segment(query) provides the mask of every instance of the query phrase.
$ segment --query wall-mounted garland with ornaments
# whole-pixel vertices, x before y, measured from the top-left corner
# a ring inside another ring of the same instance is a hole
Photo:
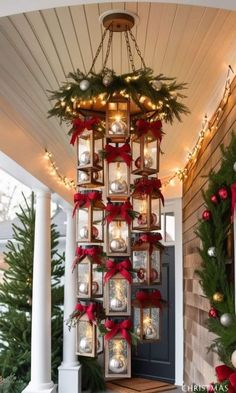
[[[218,354],[219,358],[223,365],[216,367],[216,373],[219,383],[226,383],[232,391],[236,392],[236,331],[235,298],[234,267],[232,222],[233,222],[236,199],[236,137],[233,133],[230,145],[226,148],[222,147],[222,160],[220,169],[216,172],[212,171],[209,175],[209,182],[208,189],[203,193],[206,207],[202,214],[202,218],[199,222],[197,233],[203,243],[199,252],[202,258],[202,265],[201,269],[197,271],[204,294],[209,298],[211,306],[209,312],[209,317],[207,321],[207,326],[210,332],[214,333],[216,337],[208,347]],[[214,391],[214,384],[211,389]],[[218,385],[216,383],[215,391]]]

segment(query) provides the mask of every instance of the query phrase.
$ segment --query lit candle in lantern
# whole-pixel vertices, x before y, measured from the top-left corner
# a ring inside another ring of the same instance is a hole
[[[146,139],[144,149],[144,166],[148,168],[151,168],[153,164],[153,160],[151,155],[150,154],[148,147],[148,139]]]

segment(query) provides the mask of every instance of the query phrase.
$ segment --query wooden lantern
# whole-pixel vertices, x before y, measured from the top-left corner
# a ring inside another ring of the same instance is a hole
[[[105,282],[104,292],[105,294],[104,298],[105,304],[105,311],[107,316],[126,316],[131,315],[131,285],[128,280],[124,278],[124,276],[119,273],[116,273],[110,278]]]
[[[133,307],[134,330],[138,337],[139,336],[141,342],[152,342],[160,340],[160,309],[154,306],[150,306],[142,307],[141,305],[137,305]]]
[[[153,137],[152,133],[150,130],[147,134],[139,136],[134,134],[131,139],[131,146],[133,158],[132,167],[132,174],[136,175],[145,176],[156,174],[159,172],[160,148],[160,140]]]
[[[116,378],[120,377],[125,378],[131,378],[131,347],[129,343],[120,335],[122,334],[116,334],[113,338],[109,340],[105,340],[105,378]]]
[[[99,354],[103,352],[103,338],[96,324],[90,321],[86,313],[79,318],[76,327],[76,354],[80,356],[91,357],[95,357]]]
[[[105,207],[102,202],[102,193],[99,191],[84,191],[75,194],[74,198],[77,218],[77,234],[76,238],[78,243],[99,243],[103,242],[104,238],[103,223],[103,211]]]
[[[106,115],[106,136],[111,142],[120,143],[125,142],[128,137],[129,137],[130,133],[130,104],[129,99],[123,97],[119,95],[115,95],[107,102]]]
[[[159,242],[161,239],[161,235],[157,233],[158,234],[146,234],[141,236],[137,235],[132,245],[132,265],[135,272],[133,279],[133,284],[141,285],[157,285],[161,283],[161,271],[163,246]]]
[[[136,179],[134,183],[134,191],[132,195],[132,200],[134,211],[139,213],[134,219],[132,223],[132,229],[140,231],[152,231],[161,229],[161,200],[164,200],[160,189],[155,185],[159,184],[159,180],[156,178],[148,178],[144,177],[140,179]]]
[[[103,295],[103,271],[97,271],[99,264],[102,263],[102,255],[103,251],[102,247],[98,246],[85,246],[84,248],[78,247],[76,252],[78,260],[77,266],[78,266],[77,272],[78,274],[77,297],[81,299],[94,298],[101,298]]]

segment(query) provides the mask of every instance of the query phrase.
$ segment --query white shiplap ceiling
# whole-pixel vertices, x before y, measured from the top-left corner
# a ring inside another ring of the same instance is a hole
[[[109,9],[125,9],[137,13],[141,21],[133,30],[147,65],[152,67],[157,74],[162,72],[168,76],[176,76],[180,82],[187,82],[189,86],[187,92],[188,97],[185,101],[191,111],[191,115],[184,117],[182,123],[164,127],[166,133],[163,143],[164,154],[161,164],[161,176],[166,176],[185,163],[188,148],[194,146],[201,124],[202,118],[206,111],[211,114],[221,97],[228,65],[236,66],[236,12],[227,10],[186,5],[133,2],[103,3],[49,9],[24,13],[0,18],[0,93],[2,99],[19,113],[21,125],[27,135],[44,148],[52,151],[61,170],[70,177],[75,176],[75,153],[69,144],[65,126],[60,126],[56,119],[47,119],[47,111],[50,107],[47,90],[57,89],[68,73],[79,68],[83,71],[88,71],[101,37],[102,29],[99,23],[99,15]],[[110,65],[119,73],[128,71],[127,51],[118,33],[114,38]],[[97,66],[97,72],[101,65],[101,58]],[[135,59],[138,68],[138,58]]]

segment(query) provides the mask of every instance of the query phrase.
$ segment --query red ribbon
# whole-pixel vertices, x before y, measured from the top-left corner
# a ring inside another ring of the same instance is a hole
[[[215,368],[216,373],[218,381],[221,382],[225,382],[223,381],[229,380],[228,391],[232,392],[236,392],[236,371],[225,365],[220,365]]]
[[[153,250],[153,246],[159,242],[161,239],[162,241],[162,235],[159,233],[154,234],[148,233],[146,234],[144,234],[140,235],[138,241],[137,240],[136,244],[149,243],[150,247],[149,249],[149,253],[152,254]]]
[[[235,183],[231,185],[231,219],[233,222],[234,218],[234,213],[236,201],[236,183]]]
[[[73,263],[72,269],[73,271],[77,263],[81,262],[85,257],[88,257],[92,259],[92,263],[93,262],[100,265],[102,263],[101,259],[102,251],[102,247],[96,246],[89,248],[84,248],[80,246],[76,248],[76,257]]]
[[[130,166],[132,161],[131,150],[130,145],[127,143],[125,143],[125,144],[119,147],[115,147],[109,144],[105,145],[106,159],[108,163],[115,162],[116,162],[118,157],[122,159],[128,166]]]
[[[108,270],[105,275],[104,280],[105,283],[118,272],[131,284],[132,282],[132,276],[129,270],[131,270],[132,266],[132,265],[129,259],[127,258],[121,262],[117,263],[111,260],[107,260],[106,263],[106,267]]]
[[[115,323],[115,322],[111,320],[107,320],[105,323],[105,327],[110,330],[107,334],[106,332],[105,338],[106,340],[110,340],[111,339],[119,333],[120,333],[123,338],[131,345],[131,336],[129,330],[131,329],[132,325],[132,324],[131,320],[125,320],[120,323]]]
[[[133,206],[131,204],[129,200],[128,200],[123,203],[119,205],[115,205],[113,204],[109,201],[106,207],[105,208],[106,215],[105,220],[109,223],[111,223],[115,218],[119,218],[121,221],[125,221],[126,223],[130,225],[132,220],[132,219],[129,214],[129,212],[133,210]]]
[[[95,321],[95,319],[96,319],[94,314],[96,311],[96,305],[92,303],[87,306],[85,305],[80,304],[82,303],[77,303],[76,308],[75,310],[81,313],[86,313],[90,322]]]
[[[161,133],[162,126],[162,122],[159,120],[151,122],[147,121],[143,119],[141,119],[136,122],[137,131],[137,135],[140,136],[147,134],[149,130],[150,130],[155,138],[160,140],[161,142],[162,136],[162,131]]]
[[[93,204],[94,204],[99,201],[99,202],[102,201],[102,196],[100,192],[96,191],[92,191],[86,194],[80,193],[78,193],[74,194],[74,202],[75,204],[72,216],[74,216],[77,208],[81,208],[82,207],[87,208]]]
[[[100,119],[95,117],[93,117],[87,120],[81,120],[80,118],[76,118],[73,122],[73,133],[70,142],[73,146],[78,137],[82,134],[85,129],[89,130],[93,129],[94,126],[99,124],[100,123]]]
[[[153,306],[157,307],[158,308],[162,308],[161,300],[162,300],[161,294],[159,290],[156,290],[152,292],[138,291],[136,294],[136,298],[142,307]]]
[[[144,194],[151,195],[157,193],[161,200],[163,205],[164,205],[164,199],[163,195],[160,190],[161,186],[161,181],[157,178],[150,178],[142,177],[135,182],[134,187],[133,195],[135,196],[135,194],[139,194],[146,195]]]

